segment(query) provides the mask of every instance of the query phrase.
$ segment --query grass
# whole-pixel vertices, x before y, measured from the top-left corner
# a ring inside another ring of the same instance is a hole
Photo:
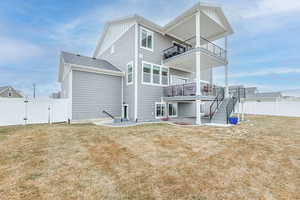
[[[164,124],[150,124],[125,128],[114,128],[102,127],[89,124],[81,125],[68,125],[64,124],[0,127],[0,200],[28,199],[98,199],[120,200],[145,199],[182,199],[199,200],[222,199],[300,199],[300,118],[294,118],[257,116],[247,116],[248,121],[238,126],[226,128],[216,127],[201,127],[175,126]]]

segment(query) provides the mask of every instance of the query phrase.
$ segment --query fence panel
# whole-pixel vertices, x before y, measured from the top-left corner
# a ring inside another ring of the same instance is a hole
[[[70,115],[69,108],[69,99],[31,99],[27,100],[22,98],[15,99],[7,98],[0,98],[0,126],[10,125],[33,124],[45,123],[62,122],[67,121]]]
[[[283,102],[285,101],[282,101],[278,102],[245,102],[244,105],[244,109],[243,109],[245,114],[249,114],[266,115],[283,116],[296,117],[300,117],[300,102],[294,101],[296,102],[289,102],[291,101]],[[242,110],[241,105],[240,104],[239,111],[241,114]]]

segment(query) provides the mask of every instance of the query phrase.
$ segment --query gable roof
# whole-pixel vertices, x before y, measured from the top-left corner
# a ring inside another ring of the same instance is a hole
[[[17,95],[21,97],[23,97],[23,96],[20,91],[19,91],[15,89],[11,86],[0,86],[0,94],[1,94],[7,90],[10,89],[8,90],[12,91]]]
[[[163,27],[163,30],[166,31],[171,27],[175,25],[180,22],[180,21],[190,17],[191,16],[195,13],[200,10],[204,13],[209,17],[213,19],[220,25],[224,27],[227,31],[227,35],[229,35],[233,34],[233,30],[224,13],[221,7],[221,6],[215,4],[209,3],[198,2],[192,7],[184,12],[180,15],[176,17],[176,18],[172,20]]]
[[[90,67],[101,69],[114,71],[118,72],[122,72],[119,69],[107,61],[102,59],[92,58],[93,57],[83,56],[78,54],[74,54],[66,52],[62,52],[61,55],[63,58],[65,63],[73,64]]]
[[[4,92],[5,91],[9,88],[11,87],[9,86],[0,86],[0,93]]]
[[[216,4],[198,2],[198,3],[171,21],[163,27],[137,14],[110,21],[105,24],[104,28],[93,55],[95,57],[97,57],[99,53],[102,53],[124,34],[136,23],[140,24],[155,31],[164,35],[167,31],[169,27],[177,23],[181,20],[194,14],[196,11],[201,9],[205,14],[212,18],[213,18],[227,30],[227,35],[233,34],[233,30],[222,10],[221,6],[215,5]],[[110,27],[120,24],[120,26],[113,32],[112,37],[108,43],[104,45],[103,44],[106,39],[106,35],[110,32]]]
[[[75,68],[75,66],[77,70],[83,70],[95,72],[100,72],[109,74],[109,73],[121,75],[123,72],[119,69],[106,60],[100,59],[95,58],[67,52],[62,51],[64,52],[61,52],[61,58],[59,70],[59,81],[62,81],[64,72],[65,64],[68,64],[75,65],[71,67]]]
[[[93,55],[95,58],[98,54],[103,52],[108,48],[117,40],[124,34],[136,23],[141,24],[146,27],[156,31],[163,34],[163,27],[139,15],[135,14],[135,15],[125,17],[107,22],[104,27],[103,32],[98,42],[95,50]],[[106,38],[108,34],[110,34],[110,38]]]

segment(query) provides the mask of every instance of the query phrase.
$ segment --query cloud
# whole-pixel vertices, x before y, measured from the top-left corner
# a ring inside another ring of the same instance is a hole
[[[267,69],[250,72],[232,73],[228,76],[231,78],[235,78],[252,77],[264,76],[275,75],[281,75],[295,73],[300,73],[300,68],[271,68]]]
[[[256,3],[256,6],[250,9],[246,12],[245,13],[244,17],[249,18],[263,17],[273,15],[289,14],[300,11],[300,1],[294,0],[261,0]]]
[[[0,64],[20,63],[31,58],[40,56],[43,52],[42,48],[36,45],[29,42],[12,38],[8,37],[4,37],[0,36]]]

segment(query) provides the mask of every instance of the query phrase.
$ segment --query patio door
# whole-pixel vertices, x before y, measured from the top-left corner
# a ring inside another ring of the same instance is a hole
[[[155,105],[155,118],[157,118],[157,119],[166,117],[166,103],[161,102],[157,102]]]
[[[122,113],[122,118],[124,119],[128,119],[128,104],[124,104],[123,106]]]

